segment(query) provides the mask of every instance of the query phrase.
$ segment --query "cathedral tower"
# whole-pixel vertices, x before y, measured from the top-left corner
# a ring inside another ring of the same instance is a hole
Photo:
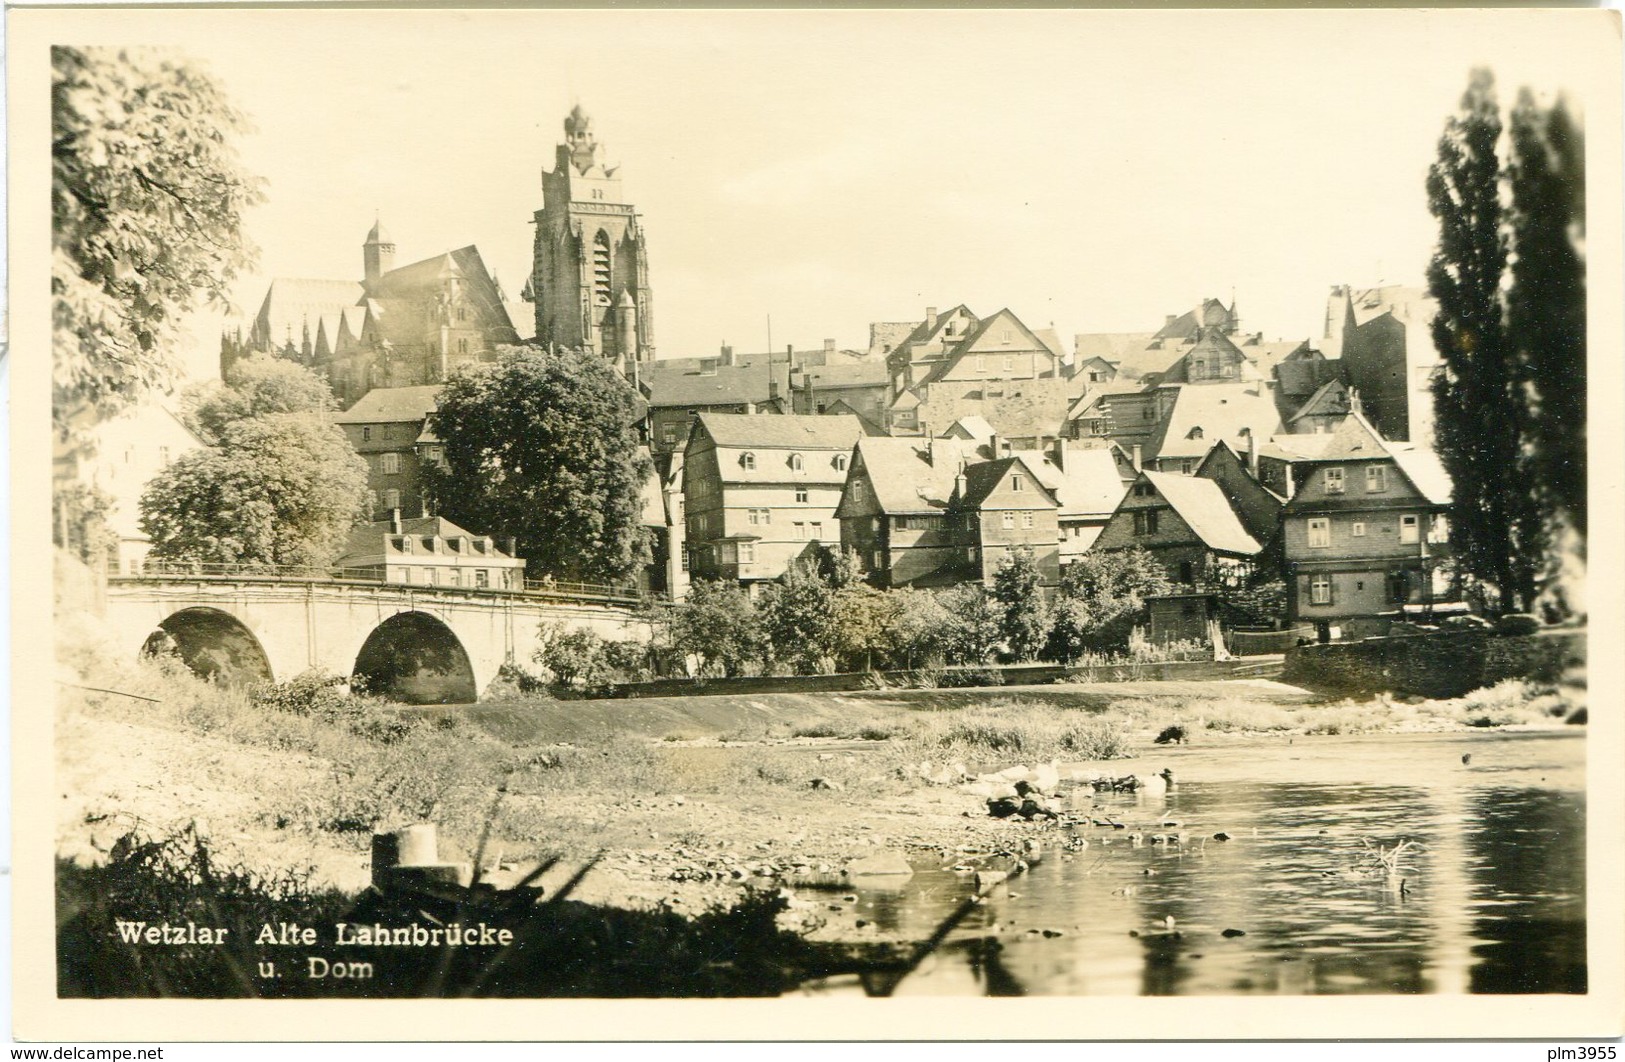
[[[535,305],[536,339],[543,346],[590,349],[622,364],[653,359],[654,351],[650,287],[645,238],[634,209],[623,197],[618,166],[606,164],[593,132],[592,120],[578,103],[563,122],[567,142],[557,145],[555,170],[542,173],[544,206],[534,214],[535,234],[533,269],[525,294]]]
[[[396,248],[394,242],[381,227],[381,222],[375,221],[375,224],[369,232],[364,247],[364,269],[365,285],[370,286],[378,281],[383,274],[389,272],[393,267],[393,261]]]

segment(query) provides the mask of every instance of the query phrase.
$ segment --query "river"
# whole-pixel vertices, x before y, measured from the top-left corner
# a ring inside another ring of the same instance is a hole
[[[1091,816],[1122,825],[1065,829],[1012,826],[1013,835],[1039,839],[1044,855],[1026,873],[994,888],[920,968],[895,986],[895,994],[1020,995],[1147,995],[1401,993],[1585,993],[1585,745],[1583,727],[1560,731],[1302,737],[1216,747],[1176,747],[1132,763],[1109,765],[1113,775],[1173,768],[1177,784],[1163,796],[1098,793]],[[858,913],[881,929],[924,939],[975,891],[969,876],[950,870],[951,856],[938,865],[922,865],[903,888],[859,888]],[[858,982],[834,979],[806,988],[819,995],[863,992]],[[1384,873],[1374,855],[1404,842],[1396,874]],[[1153,837],[1184,834],[1182,844],[1153,843]]]

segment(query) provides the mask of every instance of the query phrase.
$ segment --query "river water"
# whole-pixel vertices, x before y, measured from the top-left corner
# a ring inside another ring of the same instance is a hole
[[[1568,731],[1301,737],[1217,748],[1173,748],[1141,761],[1110,765],[1113,775],[1173,768],[1177,785],[1164,796],[1094,793],[1092,819],[1110,818],[1125,826],[1057,829],[1012,823],[1012,843],[1035,837],[1044,846],[1042,860],[1006,885],[996,886],[919,969],[893,987],[895,994],[1022,995],[1137,995],[1403,993],[1573,993],[1586,991],[1584,734]],[[861,887],[857,913],[880,928],[924,940],[975,891],[968,875],[916,861],[917,873],[901,888]],[[1372,853],[1406,841],[1395,875],[1384,873]],[[863,992],[856,981],[834,980],[807,988],[819,994]],[[1184,833],[1183,844],[1149,844],[1150,836]]]

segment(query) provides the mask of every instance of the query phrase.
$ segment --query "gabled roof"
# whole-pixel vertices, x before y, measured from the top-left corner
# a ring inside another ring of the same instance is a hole
[[[1153,348],[1149,347],[1125,352],[1117,367],[1119,379],[1141,380],[1150,375],[1166,373],[1181,357],[1184,349],[1172,340],[1163,346]]]
[[[1170,505],[1208,548],[1221,552],[1247,556],[1256,555],[1262,548],[1261,544],[1248,533],[1219,485],[1210,479],[1147,471],[1141,474]]]
[[[798,381],[811,378],[814,390],[867,386],[885,386],[888,381],[887,367],[882,359],[866,359],[860,361],[822,365],[803,369],[797,373]]]
[[[1321,386],[1300,408],[1289,420],[1289,424],[1304,417],[1314,415],[1329,416],[1339,416],[1348,414],[1352,408],[1347,387],[1339,380],[1333,378]]]
[[[1272,436],[1260,444],[1259,453],[1261,458],[1266,457],[1290,462],[1319,460],[1334,438],[1331,433],[1287,433]]]
[[[520,342],[497,287],[475,246],[470,245],[389,271],[368,287],[368,295],[387,307],[393,299],[421,306],[433,304],[425,301],[432,292],[437,292],[447,277],[461,277],[464,281],[463,291],[475,310],[475,320],[471,324],[486,333],[493,343],[513,345]]]
[[[1155,332],[1132,332],[1128,333],[1077,333],[1074,338],[1075,358],[1079,365],[1095,356],[1115,364],[1121,361],[1132,352],[1145,350],[1154,338]]]
[[[698,407],[768,402],[788,395],[789,367],[783,363],[755,362],[748,364],[722,365],[713,359],[658,359],[640,365],[639,379],[651,407]],[[709,363],[702,371],[699,361]]]
[[[1415,488],[1430,502],[1437,505],[1449,505],[1453,500],[1453,483],[1437,454],[1429,450],[1391,446],[1394,459],[1402,472]]]
[[[1044,453],[1037,451],[1023,451],[1019,453],[1035,476],[1057,499],[1060,519],[1087,517],[1107,517],[1118,507],[1126,491],[1115,457],[1110,449],[1069,447],[1065,455],[1065,471],[1058,467]]]
[[[857,444],[857,454],[881,510],[889,514],[931,513],[945,511],[952,500],[956,477],[963,461],[968,457],[975,459],[970,445],[953,440],[898,437],[861,438]]]
[[[1238,382],[1183,386],[1179,388],[1172,407],[1148,442],[1145,453],[1148,458],[1202,458],[1216,439],[1233,440],[1243,438],[1241,428],[1262,439],[1279,431],[1279,416],[1271,396],[1262,384]]]
[[[333,416],[333,422],[343,424],[399,423],[423,420],[436,409],[441,384],[388,388],[373,388],[347,410]]]
[[[969,464],[965,469],[966,487],[961,503],[964,507],[979,508],[998,487],[1006,475],[1015,472],[1025,472],[1039,489],[1034,492],[1050,503],[1057,504],[1053,493],[1020,455],[1011,456]]]
[[[718,447],[737,449],[827,450],[848,451],[864,433],[856,417],[821,415],[757,415],[702,413],[698,418],[700,425],[710,436]]]
[[[344,551],[338,561],[340,567],[347,560],[356,561],[364,559],[377,560],[382,553],[386,539],[396,533],[390,521],[357,524],[350,529]],[[441,539],[467,538],[474,539],[489,537],[475,534],[441,517],[402,519],[400,534],[413,537],[435,537]],[[517,566],[513,557],[497,547],[494,540],[492,551],[485,557],[506,562],[506,566]]]
[[[950,438],[974,440],[979,443],[985,443],[996,434],[992,426],[979,414],[962,417],[955,421],[941,434],[941,438]]]
[[[1392,454],[1388,445],[1381,435],[1360,412],[1353,410],[1335,430],[1329,433],[1329,441],[1317,460],[1324,461],[1345,461],[1383,459],[1390,458]]]

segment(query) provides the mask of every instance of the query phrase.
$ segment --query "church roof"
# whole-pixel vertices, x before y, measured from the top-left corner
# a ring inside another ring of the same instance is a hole
[[[375,224],[367,234],[366,243],[392,244],[393,240],[382,227],[381,221],[375,220]]]
[[[301,278],[276,278],[271,282],[256,318],[254,328],[257,338],[279,347],[291,339],[296,345],[301,342],[305,325],[309,325],[313,340],[320,319],[325,315],[334,314],[346,306],[356,304],[364,292],[360,282]]]

